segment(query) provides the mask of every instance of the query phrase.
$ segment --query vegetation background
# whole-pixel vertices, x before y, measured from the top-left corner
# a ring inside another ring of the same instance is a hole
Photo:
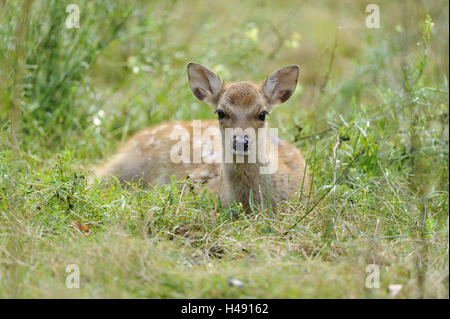
[[[0,297],[25,298],[117,297],[188,298],[448,298],[449,284],[448,149],[449,1],[233,1],[112,1],[0,0]],[[270,127],[279,127],[279,134],[302,150],[315,179],[307,203],[293,199],[274,215],[262,207],[245,216],[238,206],[225,211],[207,190],[191,191],[189,187],[178,189],[175,181],[164,189],[142,190],[137,187],[85,185],[89,169],[111,155],[117,147],[138,130],[167,120],[215,118],[211,108],[193,98],[187,83],[186,64],[192,60],[211,67],[224,79],[263,81],[272,70],[291,64],[300,64],[300,86],[290,101],[271,112]],[[370,3],[380,5],[380,29],[367,29],[365,7]],[[80,29],[66,29],[66,7],[73,2],[80,7]],[[80,289],[66,289],[67,265],[78,264],[80,271]],[[371,289],[366,287],[368,264],[380,266],[380,288]],[[395,284],[403,287],[397,295],[388,287]],[[241,281],[243,287],[230,285],[230,277]],[[231,209],[240,216],[233,220]]]

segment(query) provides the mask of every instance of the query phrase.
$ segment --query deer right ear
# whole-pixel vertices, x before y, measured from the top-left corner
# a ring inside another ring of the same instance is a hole
[[[265,95],[270,105],[277,105],[283,103],[289,99],[295,91],[297,84],[299,72],[299,68],[296,64],[279,69],[271,73],[264,83],[262,87]]]
[[[222,90],[222,82],[220,79],[213,71],[206,67],[196,63],[189,63],[187,67],[189,83],[191,90],[195,96],[200,100],[205,102],[213,106],[216,106],[219,97]]]

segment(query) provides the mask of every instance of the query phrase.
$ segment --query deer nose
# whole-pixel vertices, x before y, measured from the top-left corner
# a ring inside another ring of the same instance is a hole
[[[242,138],[235,136],[233,136],[233,149],[237,151],[242,151],[247,152],[249,143],[248,136],[246,135]]]

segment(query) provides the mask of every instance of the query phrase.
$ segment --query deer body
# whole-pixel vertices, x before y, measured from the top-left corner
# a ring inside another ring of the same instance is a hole
[[[298,67],[294,66],[281,69],[271,74],[264,84],[260,86],[247,82],[225,84],[210,70],[198,64],[189,63],[188,72],[191,90],[197,98],[213,106],[220,120],[186,121],[178,121],[162,124],[138,132],[120,149],[107,164],[95,172],[98,177],[114,175],[122,182],[142,182],[145,188],[156,184],[162,186],[169,183],[173,174],[177,180],[189,179],[206,187],[220,196],[222,204],[241,203],[248,210],[250,195],[256,204],[269,201],[274,208],[278,202],[290,199],[301,187],[306,191],[309,184],[309,178],[305,168],[305,162],[299,151],[292,145],[265,131],[258,130],[253,136],[247,130],[266,128],[265,118],[272,106],[283,102],[289,98],[295,88],[298,75]],[[268,150],[263,162],[261,158],[251,161],[251,152],[261,147],[257,140],[262,142]],[[261,168],[276,162],[277,168],[274,173],[261,173]],[[172,156],[180,150],[184,150],[183,161]],[[187,147],[183,149],[180,142],[179,135]],[[229,137],[228,129],[235,129]]]

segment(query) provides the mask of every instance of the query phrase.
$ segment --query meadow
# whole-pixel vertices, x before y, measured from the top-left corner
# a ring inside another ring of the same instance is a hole
[[[0,298],[449,298],[449,90],[449,30],[448,1],[376,1],[380,9],[380,28],[366,27],[368,1],[233,1],[112,1],[0,0]],[[118,147],[138,130],[166,121],[216,118],[210,106],[195,99],[189,88],[185,66],[192,61],[211,67],[225,81],[263,81],[272,70],[295,63],[300,66],[299,86],[289,101],[273,110],[268,118],[270,126],[277,128],[280,136],[298,147],[306,159],[313,179],[306,202],[293,199],[273,212],[262,207],[246,215],[239,206],[224,209],[209,190],[176,187],[190,181],[175,181],[161,189],[144,190],[137,186],[86,184],[92,168],[111,156]],[[80,11],[79,28],[66,28],[68,4],[78,4]],[[80,287],[71,289],[66,286],[69,264],[79,267]],[[373,264],[379,272],[379,285],[373,285]],[[393,285],[401,285],[394,294]]]

